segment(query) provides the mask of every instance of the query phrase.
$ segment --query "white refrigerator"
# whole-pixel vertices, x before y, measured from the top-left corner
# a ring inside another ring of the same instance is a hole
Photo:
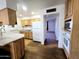
[[[36,21],[32,22],[32,30],[33,36],[33,40],[38,42],[42,42],[43,36],[43,27],[42,29],[43,26],[41,21]]]

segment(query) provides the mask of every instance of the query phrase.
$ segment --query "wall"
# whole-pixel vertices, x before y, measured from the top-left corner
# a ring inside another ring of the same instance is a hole
[[[55,27],[56,39],[59,40],[59,26],[60,28],[59,23],[59,13],[57,17],[56,15],[56,22]]]
[[[29,10],[33,11],[37,11],[42,9],[51,7],[52,6],[58,5],[64,3],[65,0],[24,0],[24,2],[28,8]]]
[[[55,31],[55,26],[56,18],[57,14],[56,16],[52,14],[46,15],[46,18],[45,19],[47,24],[47,20],[49,22],[48,25],[49,31]],[[46,25],[46,27],[47,27],[47,26]]]
[[[59,12],[59,45],[57,45],[61,48],[63,48],[63,43],[64,39],[63,35],[64,31],[64,14],[65,6],[63,5],[61,5],[58,10]]]
[[[57,22],[56,20],[57,24],[55,24],[59,26],[55,28],[59,29],[57,31],[56,29],[57,36],[56,34],[57,38],[58,42],[59,40],[58,46],[59,48],[63,48],[63,34],[64,30],[63,32],[64,26],[64,8],[65,8],[64,4],[62,4],[60,5],[48,8],[47,9],[53,8],[57,8],[57,11],[53,13],[50,14],[57,14],[58,14],[57,18]],[[44,10],[44,14],[42,15],[47,15],[47,14]],[[45,35],[46,31],[45,31],[44,32],[44,37],[45,39]],[[43,26],[44,30],[47,28],[44,27]],[[44,42],[44,41],[45,40],[41,41]],[[51,13],[47,13],[49,14]],[[46,10],[46,9],[45,8],[45,10]],[[45,24],[44,25],[45,27]]]
[[[7,7],[6,2],[6,0],[0,0],[0,10],[6,8]]]
[[[50,15],[45,15],[45,22],[46,26],[45,24],[46,30],[45,28],[46,32],[46,35],[45,40],[46,38],[48,42],[49,41],[56,40],[55,30],[56,18],[57,15],[49,14]],[[47,28],[47,21],[48,23],[48,31]]]
[[[17,9],[17,0],[6,0],[7,4],[7,7],[12,9],[15,10]]]
[[[59,40],[58,47],[61,48],[62,48],[63,40],[63,34],[64,30],[63,32],[64,26],[64,8],[65,8],[64,4],[59,5],[48,8],[43,9],[37,12],[40,14],[37,14],[41,16],[39,17],[41,20],[41,25],[40,23],[41,27],[41,30],[40,28],[41,32],[39,32],[41,35],[41,41],[40,39],[41,44],[44,44],[45,36],[46,32],[45,29],[46,31],[45,22],[44,15],[48,15],[47,14],[45,11],[48,9],[53,8],[57,8],[57,11],[53,13],[50,14],[57,14],[58,16],[57,15],[57,19],[56,23],[57,21],[56,25],[59,26],[55,28],[60,30],[55,30],[57,34],[56,37],[57,35],[57,40]],[[19,20],[18,23],[19,24],[20,24]],[[48,12],[48,14],[49,14],[49,13]],[[30,17],[29,16],[29,18],[30,18]]]
[[[23,0],[25,2],[23,3],[27,7],[27,12],[21,10],[23,8],[20,7],[19,9],[17,8],[18,11],[20,14],[23,14],[23,16],[31,16],[32,14],[30,13],[35,12],[35,13],[38,13],[38,11],[45,8],[48,8],[52,6],[58,5],[64,3],[65,0]],[[18,3],[19,5],[16,6],[20,6],[20,4],[21,4],[22,7],[22,0],[17,0],[20,1],[20,3]],[[27,13],[25,14],[25,13]],[[25,13],[24,12],[25,12]],[[19,15],[18,15],[19,16]]]
[[[48,31],[55,31],[55,20],[51,20],[49,21],[48,22]]]
[[[17,0],[0,0],[0,10],[3,9],[7,7],[12,9],[15,10],[17,9]]]
[[[17,24],[21,26],[21,19],[19,18],[17,18]]]

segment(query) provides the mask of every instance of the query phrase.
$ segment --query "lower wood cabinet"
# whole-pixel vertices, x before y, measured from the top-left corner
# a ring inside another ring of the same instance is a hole
[[[16,41],[15,41],[11,43],[10,42],[10,47],[11,55],[12,59],[20,59],[24,56],[25,50],[24,43],[24,39],[20,39]]]
[[[28,39],[32,39],[32,32],[30,31],[26,32],[25,33],[25,38]]]
[[[24,38],[27,39],[33,39],[32,32],[30,31],[25,31],[27,32],[22,32],[20,33],[24,34]]]

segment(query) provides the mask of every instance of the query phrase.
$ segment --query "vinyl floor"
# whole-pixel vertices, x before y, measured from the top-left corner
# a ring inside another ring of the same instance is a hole
[[[63,49],[61,49],[57,48],[57,45],[56,44],[46,45],[41,45],[40,43],[34,42],[31,40],[27,40],[26,38],[25,43],[25,55],[24,59],[67,59],[64,53]]]

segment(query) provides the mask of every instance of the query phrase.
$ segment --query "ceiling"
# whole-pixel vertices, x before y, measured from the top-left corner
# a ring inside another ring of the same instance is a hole
[[[56,5],[64,3],[65,0],[17,0],[17,12],[18,10],[17,14],[18,13],[18,17],[21,17],[19,15],[22,14],[24,16],[30,16],[31,14],[31,12],[37,12],[39,10],[50,7]],[[22,8],[22,3],[27,7],[27,11],[23,11]]]

